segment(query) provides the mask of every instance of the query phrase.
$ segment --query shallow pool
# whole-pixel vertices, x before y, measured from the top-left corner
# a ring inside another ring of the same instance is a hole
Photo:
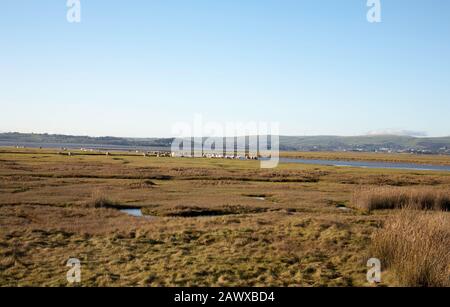
[[[120,211],[130,215],[132,216],[141,217],[143,216],[142,212],[140,208],[133,208],[131,209],[121,209]]]

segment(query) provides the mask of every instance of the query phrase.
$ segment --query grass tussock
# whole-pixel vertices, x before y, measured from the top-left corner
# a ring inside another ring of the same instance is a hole
[[[450,215],[446,212],[424,212],[407,210],[403,210],[399,213],[389,218],[382,229],[374,233],[372,241],[372,255],[380,259],[383,267],[387,268],[392,271],[396,280],[403,286],[423,287],[450,286]]]
[[[94,191],[92,194],[91,198],[88,202],[88,206],[94,208],[113,208],[118,206],[117,202],[111,199],[105,194],[99,191]]]
[[[375,188],[358,189],[353,193],[352,202],[355,207],[361,209],[369,211],[387,209],[399,209],[406,208],[422,210],[427,210],[450,211],[450,190],[442,189],[438,189],[430,187],[377,187]]]

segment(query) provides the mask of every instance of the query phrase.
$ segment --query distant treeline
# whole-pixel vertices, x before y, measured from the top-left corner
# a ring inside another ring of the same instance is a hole
[[[48,134],[20,133],[13,132],[15,133],[0,133],[0,141],[20,143],[39,143],[44,144],[48,143],[57,144],[80,144],[91,145],[89,144],[102,145],[128,146],[132,147],[136,146],[143,147],[170,147],[170,146],[174,138],[132,138],[110,137],[109,136],[103,137],[75,136],[68,135]]]
[[[280,150],[287,151],[345,151],[385,151],[435,153],[450,153],[450,137],[420,137],[385,135],[376,135],[372,136],[356,136],[352,137],[332,136],[279,136]],[[75,136],[67,135],[48,134],[18,133],[15,132],[11,133],[0,133],[0,141],[19,144],[23,143],[50,144],[71,144],[129,146],[132,147],[170,147],[174,139],[172,138],[139,138],[103,137]]]

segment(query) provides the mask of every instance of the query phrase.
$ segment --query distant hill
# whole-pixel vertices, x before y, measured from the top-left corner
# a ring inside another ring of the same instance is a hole
[[[450,154],[450,137],[419,137],[388,135],[370,135],[368,136],[354,136],[350,137],[334,136],[280,136],[280,149],[284,151],[384,151],[407,152],[434,153],[446,153]],[[0,133],[0,145],[11,144],[42,144],[43,147],[47,144],[61,144],[61,147],[68,144],[87,145],[102,145],[136,147],[165,147],[169,148],[174,138],[132,138],[110,137],[97,137],[43,134],[9,133]]]
[[[44,134],[23,133],[12,132],[14,133],[0,133],[0,142],[16,143],[19,145],[22,143],[51,144],[63,144],[98,145],[131,146],[130,147],[136,146],[141,147],[149,146],[160,147],[169,147],[174,139],[172,138],[137,138],[105,137],[73,136],[71,135]]]
[[[350,137],[334,136],[308,136],[304,137],[292,136],[284,136],[280,137],[280,146],[285,150],[346,150],[369,151],[429,151],[434,152],[450,150],[450,137],[438,137],[434,138],[428,137],[415,137],[407,136],[385,135],[372,135],[370,136],[354,136]]]

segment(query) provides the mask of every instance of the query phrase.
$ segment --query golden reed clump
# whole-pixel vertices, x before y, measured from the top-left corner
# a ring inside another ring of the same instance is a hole
[[[450,211],[450,189],[441,189],[430,187],[422,187],[416,186],[414,187],[376,187],[360,189],[356,190],[353,194],[352,200],[352,204],[357,208],[369,211],[387,209],[399,209],[406,208],[424,210]]]
[[[87,205],[88,207],[97,208],[110,208],[114,207],[118,205],[115,201],[111,200],[107,195],[107,194],[99,190],[94,190],[92,193],[91,198],[88,200]]]
[[[404,209],[387,220],[383,228],[379,230],[374,234],[372,239],[371,254],[380,259],[383,266],[392,272],[400,285],[404,286],[423,287],[450,287],[450,213],[446,212],[442,212],[410,210]]]

